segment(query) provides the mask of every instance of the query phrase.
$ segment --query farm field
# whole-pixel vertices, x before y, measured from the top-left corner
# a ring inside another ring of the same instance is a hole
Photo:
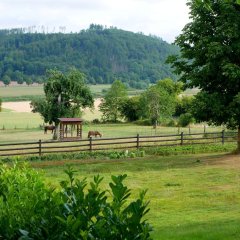
[[[5,86],[0,86],[0,96],[3,100],[4,101],[17,101],[18,98],[22,97],[26,97],[43,96],[44,94],[43,89],[43,85],[32,85],[28,86],[22,85],[12,85],[14,86],[3,87]],[[89,86],[91,90],[94,95],[98,96],[102,94],[102,90],[110,88],[111,85],[109,84],[104,84],[102,85],[89,85]]]
[[[12,86],[3,87],[5,86],[0,86],[0,96],[3,100],[4,101],[18,101],[18,99],[28,99],[31,97],[42,96],[44,95],[43,86],[44,85],[28,85],[30,86],[22,85],[10,85]],[[101,84],[96,85],[89,85],[91,91],[95,97],[99,97],[103,95],[103,90],[108,90],[111,86],[111,84]],[[129,95],[136,95],[138,94],[142,91],[140,90],[129,89],[128,91]]]
[[[30,163],[33,167],[43,171],[47,183],[56,187],[58,186],[58,182],[66,177],[63,171],[67,168],[63,164],[71,164],[76,172],[76,177],[81,178],[87,177],[91,179],[93,175],[99,174],[105,177],[101,188],[108,188],[108,183],[111,175],[116,175],[126,173],[128,176],[126,183],[132,190],[132,197],[137,196],[138,192],[143,189],[148,189],[146,200],[150,200],[150,211],[147,216],[147,218],[154,228],[153,239],[174,240],[235,240],[239,239],[240,231],[240,227],[239,223],[240,219],[240,167],[239,156],[233,156],[225,154],[201,154],[203,155],[173,156],[166,157],[152,156],[148,156],[144,158],[135,159],[117,160],[84,160],[52,161],[36,162]]]
[[[6,87],[2,86],[0,88],[0,95],[3,100],[6,98],[16,97],[27,96],[39,96],[44,94],[42,85],[31,85],[29,86],[10,86]]]
[[[10,86],[4,87],[5,86],[0,86],[0,96],[3,100],[4,101],[18,101],[22,99],[27,100],[30,98],[38,96],[43,96],[44,94],[43,89],[43,85],[28,85],[30,86],[22,85],[17,85],[15,84]],[[99,84],[97,85],[89,85],[90,88],[92,92],[95,97],[99,97],[103,96],[103,92],[101,91],[109,89],[112,86],[109,84]],[[185,95],[192,95],[196,94],[199,90],[197,89],[188,89],[182,94]],[[130,96],[139,94],[143,91],[141,90],[130,89],[129,88],[128,93]]]

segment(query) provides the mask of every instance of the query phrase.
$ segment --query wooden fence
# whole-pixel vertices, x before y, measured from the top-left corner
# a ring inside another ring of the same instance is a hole
[[[29,155],[37,155],[42,156],[43,154],[58,153],[74,152],[85,151],[112,150],[117,149],[125,149],[129,148],[138,149],[148,147],[176,146],[181,145],[206,144],[215,143],[236,142],[237,138],[237,132],[229,132],[221,131],[223,132],[202,133],[186,134],[182,133],[173,135],[145,136],[138,135],[131,137],[105,138],[93,138],[71,141],[44,141],[40,140],[35,142],[9,143],[4,144],[0,144],[0,156]]]

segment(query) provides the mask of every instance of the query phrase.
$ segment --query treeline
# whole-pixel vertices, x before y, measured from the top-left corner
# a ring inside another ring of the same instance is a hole
[[[128,86],[140,89],[146,88],[151,83],[156,83],[157,80],[169,77],[175,80],[176,76],[172,72],[169,65],[165,63],[167,56],[178,53],[178,47],[169,44],[156,36],[147,36],[140,33],[135,33],[114,28],[105,28],[100,25],[95,25],[91,24],[89,28],[78,33],[71,33],[67,34],[61,33],[48,33],[28,32],[23,29],[0,30],[0,78],[7,86],[12,79],[20,83],[26,82],[28,84],[35,82],[42,82],[47,69],[57,69],[63,72],[67,72],[70,68],[74,67],[86,74],[88,83],[95,84],[112,83],[115,79],[119,79]]]
[[[138,96],[128,98],[126,87],[120,80],[115,80],[111,87],[104,96],[100,105],[100,110],[102,113],[102,122],[114,122],[122,121],[123,119],[129,122],[133,122],[144,125],[152,125],[155,127],[160,124],[165,124],[169,126],[175,126],[177,125],[183,127],[187,126],[195,121],[192,110],[195,108],[195,102],[194,97],[180,96],[182,89],[182,82],[175,82],[171,79],[167,78],[168,79],[158,80],[156,84],[149,87]],[[93,123],[99,123],[100,119],[94,119]]]

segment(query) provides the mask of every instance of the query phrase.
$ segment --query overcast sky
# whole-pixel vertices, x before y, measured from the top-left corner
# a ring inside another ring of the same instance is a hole
[[[169,42],[173,42],[175,38],[181,31],[185,24],[189,21],[188,16],[188,9],[186,5],[187,0],[0,0],[0,28],[10,28],[36,26],[39,28],[42,26],[46,26],[49,32],[58,31],[60,26],[66,27],[66,32],[72,31],[76,32],[88,28],[91,23],[99,24],[108,26],[114,26],[118,28],[135,32],[142,32],[146,34],[151,34],[156,35]]]

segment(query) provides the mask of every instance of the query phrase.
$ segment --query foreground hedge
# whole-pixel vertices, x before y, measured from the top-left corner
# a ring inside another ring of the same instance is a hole
[[[15,165],[10,168],[4,165],[0,166],[0,239],[104,239],[151,239],[150,234],[151,228],[148,222],[142,219],[149,210],[148,203],[144,201],[145,191],[141,192],[139,198],[131,202],[127,201],[131,191],[122,183],[127,175],[112,176],[112,182],[109,183],[110,191],[101,190],[99,186],[103,178],[95,176],[92,182],[88,183],[86,179],[80,180],[74,178],[74,172],[70,167],[66,172],[68,180],[60,182],[61,190],[56,190],[46,186],[42,178],[37,171],[24,166]]]

